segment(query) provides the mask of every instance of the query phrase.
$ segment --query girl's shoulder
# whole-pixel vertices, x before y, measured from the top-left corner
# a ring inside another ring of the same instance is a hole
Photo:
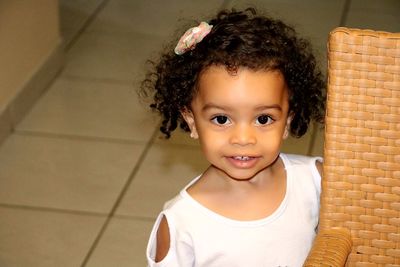
[[[304,166],[308,166],[312,165],[316,166],[318,164],[323,162],[323,161],[322,157],[316,156],[308,156],[296,154],[291,154],[281,153],[281,157],[285,163],[285,167]]]
[[[303,183],[308,183],[320,193],[321,187],[323,161],[322,157],[307,156],[294,154],[281,154],[281,157],[284,163],[286,169],[289,174],[287,175],[293,176],[295,181]]]

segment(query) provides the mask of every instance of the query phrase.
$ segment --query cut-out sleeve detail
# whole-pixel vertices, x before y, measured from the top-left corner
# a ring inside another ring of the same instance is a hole
[[[177,233],[176,229],[176,225],[173,220],[171,216],[168,216],[168,212],[164,210],[158,217],[155,223],[151,232],[147,248],[146,254],[148,263],[148,267],[166,267],[187,266],[191,266],[194,259],[192,248],[185,243],[185,241],[180,238],[181,234]],[[157,234],[159,229],[162,223],[164,217],[169,231],[169,247],[168,251],[164,257],[160,261],[156,262],[157,244]]]
[[[162,261],[168,253],[170,245],[170,238],[168,222],[165,216],[163,216],[159,225],[159,227],[157,231],[157,236],[155,261],[158,262]]]

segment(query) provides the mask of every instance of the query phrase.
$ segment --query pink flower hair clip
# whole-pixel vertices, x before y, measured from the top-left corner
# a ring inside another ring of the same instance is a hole
[[[205,22],[201,22],[198,27],[193,27],[186,31],[180,39],[177,45],[174,50],[174,51],[177,55],[181,55],[190,50],[194,49],[196,45],[197,44],[203,40],[203,38],[209,34],[213,26]]]

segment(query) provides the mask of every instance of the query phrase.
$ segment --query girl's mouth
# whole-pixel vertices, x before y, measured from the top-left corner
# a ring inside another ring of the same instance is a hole
[[[249,156],[232,156],[227,158],[232,165],[237,168],[242,169],[246,169],[254,167],[257,164],[259,157]]]
[[[232,158],[236,159],[234,160],[238,160],[247,161],[251,159],[252,159],[252,157],[246,156],[236,156]]]

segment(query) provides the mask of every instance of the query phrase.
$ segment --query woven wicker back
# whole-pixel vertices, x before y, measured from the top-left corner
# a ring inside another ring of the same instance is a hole
[[[337,28],[331,33],[328,47],[329,67],[327,111],[325,137],[325,152],[323,191],[321,198],[321,209],[320,228],[344,227],[350,229],[353,243],[352,251],[347,261],[348,266],[400,266],[400,34],[343,28]]]

